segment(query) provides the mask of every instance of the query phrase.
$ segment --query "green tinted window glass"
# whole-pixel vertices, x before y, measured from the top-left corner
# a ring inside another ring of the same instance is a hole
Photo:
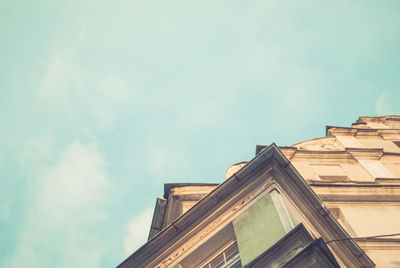
[[[271,196],[268,193],[236,218],[233,223],[241,260],[243,266],[247,264],[257,257],[270,247],[286,234],[286,232],[281,221]]]

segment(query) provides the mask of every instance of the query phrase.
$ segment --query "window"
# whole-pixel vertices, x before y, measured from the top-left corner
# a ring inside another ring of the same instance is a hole
[[[238,249],[233,226],[231,222],[225,226],[209,239],[198,247],[189,255],[180,262],[180,266],[173,267],[175,268],[199,268],[208,267],[206,268],[223,267],[225,268],[230,267],[241,267],[238,253]],[[234,266],[238,262],[240,266]]]
[[[400,141],[392,141],[399,147],[400,147]]]
[[[233,220],[234,230],[242,264],[246,265],[273,245],[295,226],[295,222],[294,219],[288,210],[281,195],[276,188],[260,198]]]
[[[241,264],[240,260],[239,253],[236,241],[232,241],[227,245],[219,252],[210,259],[205,262],[207,263],[203,265],[202,268],[238,268],[242,267]]]
[[[278,189],[271,189],[269,192],[259,196],[246,208],[242,211],[230,222],[209,239],[198,247],[181,261],[176,267],[183,268],[239,268],[247,265],[275,244],[298,224],[297,218],[293,213],[285,197],[280,193]]]

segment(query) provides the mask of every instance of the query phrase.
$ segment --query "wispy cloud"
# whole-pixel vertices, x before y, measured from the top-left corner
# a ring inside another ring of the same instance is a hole
[[[17,249],[13,257],[7,261],[5,267],[99,267],[104,249],[99,246],[101,244],[96,233],[96,226],[107,216],[101,204],[106,194],[106,187],[109,183],[105,169],[105,159],[95,144],[85,144],[75,141],[66,147],[55,164],[45,166],[37,177],[31,178],[32,192],[32,197],[27,208],[26,217],[17,244]]]
[[[149,232],[152,218],[153,214],[153,208],[148,208],[143,211],[132,219],[127,227],[128,235],[124,241],[124,248],[127,255],[131,254],[146,242]]]
[[[63,48],[59,47],[50,52],[47,68],[43,76],[42,82],[39,86],[38,96],[40,101],[45,104],[51,109],[73,119],[82,115],[91,117],[101,129],[108,129],[113,126],[113,121],[119,116],[126,104],[131,103],[134,95],[134,90],[120,73],[112,71],[105,72],[101,75],[92,73],[90,68],[82,68],[86,63],[82,62],[79,57],[80,47],[80,42],[83,42],[88,31],[87,27],[83,27],[77,35],[77,39],[76,43],[72,43]]]
[[[57,98],[65,101],[65,97],[67,97],[67,92],[68,88],[75,80],[74,75],[71,64],[71,56],[67,53],[59,53],[53,56],[48,64],[48,69],[43,79],[43,82],[40,89],[40,93],[41,97],[50,98],[52,99]]]
[[[99,126],[103,128],[107,128],[111,127],[113,122],[114,118],[120,114],[123,110],[124,105],[128,103],[131,99],[133,94],[133,90],[129,88],[127,83],[120,75],[116,74],[112,74],[99,81],[93,93],[94,96],[92,100],[87,103],[93,116],[97,119]]]
[[[53,136],[48,134],[43,136],[37,137],[30,137],[23,141],[21,147],[18,154],[20,166],[31,174],[34,172],[35,174],[45,165],[49,163],[53,159],[54,155],[54,140]]]

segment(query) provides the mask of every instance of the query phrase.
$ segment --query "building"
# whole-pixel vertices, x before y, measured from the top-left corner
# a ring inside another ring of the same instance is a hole
[[[279,147],[275,144],[256,147],[256,155],[252,160],[235,164],[228,168],[225,181],[220,184],[166,184],[163,198],[157,199],[148,242],[117,267],[168,267],[177,268],[200,267],[394,267],[400,267],[400,116],[383,116],[379,117],[361,117],[350,127],[326,126],[326,137],[301,142],[288,147]]]

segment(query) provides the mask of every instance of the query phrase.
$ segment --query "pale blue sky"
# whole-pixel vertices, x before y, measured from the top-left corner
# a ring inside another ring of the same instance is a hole
[[[149,222],[156,197],[161,196],[165,182],[222,182],[226,168],[232,163],[253,158],[256,144],[290,145],[302,140],[325,135],[325,125],[348,125],[362,115],[400,114],[400,1],[392,1],[82,1],[27,1],[1,1],[0,6],[0,119],[2,123],[0,134],[0,267],[112,267],[118,264],[143,242],[147,235]]]

